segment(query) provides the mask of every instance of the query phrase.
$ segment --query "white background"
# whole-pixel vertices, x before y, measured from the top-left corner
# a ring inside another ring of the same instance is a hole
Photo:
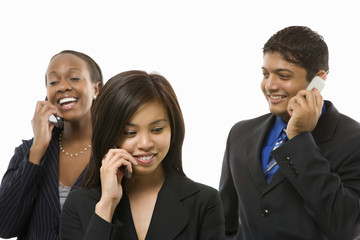
[[[196,181],[218,188],[222,161],[227,135],[232,125],[238,121],[254,117],[268,112],[267,104],[260,89],[263,44],[278,30],[291,25],[305,25],[320,33],[328,44],[330,55],[330,73],[323,93],[324,99],[330,99],[340,111],[360,121],[358,77],[360,33],[359,27],[360,17],[355,0],[351,1],[312,0],[298,1],[263,0],[243,1],[184,0],[180,1],[165,0],[161,1],[97,1],[87,0],[39,1],[13,0],[0,2],[0,51],[1,87],[0,100],[1,104],[0,131],[0,179],[4,174],[15,147],[21,144],[21,139],[28,139],[32,137],[31,121],[36,102],[44,99],[46,93],[44,75],[50,59],[54,54],[67,48],[83,52],[95,59],[102,69],[105,81],[114,75],[125,70],[138,69],[150,72],[155,71],[163,75],[169,80],[176,92],[185,118],[186,134],[183,150],[183,165],[186,175]]]

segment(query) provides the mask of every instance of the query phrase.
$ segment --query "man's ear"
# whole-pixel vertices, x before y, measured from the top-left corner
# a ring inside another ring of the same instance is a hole
[[[328,72],[323,71],[325,70],[319,70],[317,74],[316,75],[320,77],[325,81],[327,78],[327,74]]]

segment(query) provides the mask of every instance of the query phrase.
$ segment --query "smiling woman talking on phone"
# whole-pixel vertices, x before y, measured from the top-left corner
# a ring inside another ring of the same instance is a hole
[[[185,131],[182,114],[175,93],[167,80],[159,74],[150,74],[140,71],[127,71],[119,74],[110,79],[101,90],[97,100],[92,109],[93,132],[92,141],[92,155],[84,181],[83,187],[71,192],[65,203],[61,217],[61,239],[210,239],[218,240],[223,239],[225,234],[223,213],[219,193],[213,188],[194,182],[185,176],[182,167],[182,147]],[[132,173],[131,179],[124,177],[125,168]]]
[[[59,238],[59,221],[62,205],[71,189],[79,186],[89,160],[91,144],[91,119],[90,108],[103,83],[101,70],[95,61],[85,54],[67,49],[57,54],[51,59],[45,75],[47,92],[46,101],[37,102],[32,122],[34,137],[30,140],[24,140],[22,144],[16,148],[0,187],[0,237],[17,237],[21,239],[54,240]],[[56,127],[48,120],[53,114],[63,118],[64,122],[63,128]]]

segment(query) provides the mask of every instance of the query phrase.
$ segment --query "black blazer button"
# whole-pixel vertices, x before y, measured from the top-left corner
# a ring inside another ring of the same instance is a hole
[[[270,213],[268,209],[262,209],[261,212],[261,216],[265,217],[269,215],[269,213]]]

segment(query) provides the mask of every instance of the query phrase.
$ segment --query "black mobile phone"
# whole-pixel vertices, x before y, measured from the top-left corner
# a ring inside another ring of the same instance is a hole
[[[121,166],[120,169],[123,173],[126,178],[131,178],[132,177],[132,173],[128,171],[126,167],[125,166]]]
[[[51,114],[53,115],[50,115],[49,120],[49,122],[53,124],[54,126],[58,128],[62,128],[64,127],[64,123],[63,119],[55,114]],[[48,101],[48,99],[46,96],[45,101]]]
[[[132,173],[127,170],[126,165],[125,167],[124,165],[120,167],[120,169],[123,173],[126,178],[131,178],[132,177]],[[116,146],[113,148],[117,149],[120,147]]]

